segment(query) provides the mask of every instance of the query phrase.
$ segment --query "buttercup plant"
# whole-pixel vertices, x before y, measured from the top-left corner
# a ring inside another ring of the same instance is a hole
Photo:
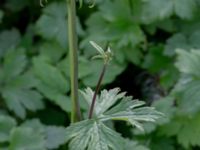
[[[142,101],[132,99],[132,97],[126,96],[124,92],[120,92],[120,88],[116,88],[109,90],[102,90],[98,96],[98,93],[100,88],[101,82],[105,73],[106,67],[112,58],[112,54],[110,48],[105,51],[98,45],[92,41],[90,42],[96,49],[100,53],[92,58],[102,58],[104,61],[104,65],[97,84],[95,91],[90,88],[80,91],[88,105],[90,107],[88,119],[75,123],[71,124],[67,129],[66,134],[66,142],[68,142],[70,150],[104,150],[104,149],[109,150],[109,149],[114,150],[126,150],[125,138],[124,140],[120,134],[109,128],[105,124],[105,122],[111,120],[116,120],[127,121],[132,125],[143,131],[144,131],[141,123],[147,121],[153,122],[161,116],[162,114],[151,107],[144,106],[145,103]]]
[[[13,0],[1,0],[0,7],[0,150],[65,150],[78,149],[141,150],[167,150],[172,149],[191,150],[200,148],[200,134],[195,134],[200,132],[200,105],[199,101],[200,93],[200,44],[199,40],[200,34],[199,22],[200,0],[175,0],[152,0],[95,0],[95,7],[92,0],[74,0],[73,9],[70,1],[64,0],[23,0],[19,1]],[[135,100],[139,96],[149,105],[145,105],[143,101]],[[163,6],[169,6],[167,10],[163,12]],[[165,114],[164,118],[156,109]],[[67,21],[67,15],[71,16],[70,21]],[[154,106],[156,110],[151,107],[145,106]],[[72,80],[70,85],[70,75]],[[114,88],[116,84],[119,88]],[[128,96],[133,94],[133,98]],[[78,11],[75,13],[70,10]]]
[[[98,58],[103,59],[103,68],[100,75],[99,79],[97,83],[95,91],[90,88],[80,91],[83,96],[89,107],[88,119],[85,119],[82,121],[80,108],[78,100],[78,57],[77,52],[78,48],[76,30],[76,5],[74,0],[67,0],[68,16],[68,32],[70,55],[71,94],[72,104],[72,115],[71,120],[72,124],[66,129],[66,141],[68,144],[70,150],[125,150],[126,148],[124,143],[125,141],[120,134],[109,128],[105,124],[106,121],[111,120],[117,120],[126,121],[135,126],[141,130],[144,130],[141,123],[145,121],[149,121],[153,122],[161,116],[162,114],[151,107],[144,106],[145,103],[142,101],[134,100],[130,97],[125,96],[125,92],[120,92],[119,88],[115,88],[110,90],[102,90],[98,96],[100,88],[107,66],[112,59],[113,55],[109,46],[105,51],[101,46],[90,40],[90,44],[98,51],[98,55],[94,56],[93,59]],[[82,5],[82,0],[79,0],[80,4]]]

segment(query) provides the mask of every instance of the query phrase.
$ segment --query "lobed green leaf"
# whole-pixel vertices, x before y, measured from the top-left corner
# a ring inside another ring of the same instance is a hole
[[[66,129],[67,136],[66,138],[69,143],[69,146],[70,150],[78,150],[76,149],[83,150],[116,150],[120,149],[123,150],[123,140],[121,136],[119,134],[105,126],[102,122],[97,121],[93,120],[86,120],[78,123],[73,124]]]
[[[0,142],[7,142],[9,139],[10,132],[12,128],[16,126],[16,122],[15,119],[11,118],[13,117],[0,115]]]
[[[127,121],[138,128],[142,130],[143,130],[141,122],[147,121],[154,122],[154,121],[162,116],[162,114],[151,107],[143,106],[146,102],[135,100],[133,100],[132,97],[127,97],[126,98],[125,93],[119,93],[120,89],[116,88],[108,91],[107,90],[103,90],[99,96],[97,96],[94,109],[94,115],[95,113],[96,117],[102,121],[111,120],[118,120]],[[88,87],[85,91],[81,91],[82,94],[84,98],[87,102],[89,106],[91,105],[92,101],[91,101],[94,94],[94,92],[89,88]]]
[[[178,55],[178,59],[177,60],[176,65],[181,72],[192,75],[198,78],[200,77],[200,50],[191,50],[191,52],[187,52],[183,50],[179,49],[177,51]]]

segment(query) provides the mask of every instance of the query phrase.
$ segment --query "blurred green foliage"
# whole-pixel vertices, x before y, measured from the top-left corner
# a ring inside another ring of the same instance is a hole
[[[146,149],[158,150],[162,149],[171,150],[191,150],[200,147],[200,52],[200,0],[194,0],[104,0],[96,0],[94,8],[89,8],[87,2],[84,3],[82,8],[77,9],[77,28],[79,39],[79,74],[80,88],[87,86],[95,87],[102,66],[99,60],[90,61],[95,52],[89,43],[92,40],[106,47],[108,43],[114,52],[114,58],[110,65],[103,81],[103,85],[106,87],[118,82],[118,76],[122,75],[126,69],[132,71],[137,68],[148,74],[147,78],[154,77],[158,78],[155,83],[155,87],[143,84],[139,90],[143,94],[140,98],[148,99],[148,91],[156,97],[151,100],[151,105],[155,107],[160,111],[166,114],[166,118],[161,118],[155,125],[144,124],[145,134],[137,129],[129,130],[129,124],[124,124],[123,133],[130,134],[127,147],[134,147],[139,150]],[[2,0],[0,3],[0,149],[5,150],[23,150],[65,149],[65,134],[64,129],[69,123],[70,104],[69,71],[68,55],[66,5],[63,0],[51,0],[42,8],[37,0]],[[82,111],[86,113],[87,106],[81,99],[81,105]],[[136,79],[136,75],[126,74],[130,82]],[[129,68],[130,64],[135,67]],[[117,129],[117,125],[113,125]]]

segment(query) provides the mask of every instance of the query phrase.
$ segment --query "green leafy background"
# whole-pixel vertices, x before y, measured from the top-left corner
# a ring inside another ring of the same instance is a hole
[[[143,99],[149,105],[164,113],[165,117],[160,119],[154,124],[145,123],[143,132],[136,128],[132,129],[128,123],[108,122],[109,127],[115,130],[120,134],[112,133],[108,127],[103,124],[92,121],[84,121],[88,126],[84,132],[88,132],[92,138],[94,133],[87,130],[100,128],[100,136],[95,138],[102,138],[106,132],[112,134],[107,142],[107,149],[122,146],[119,141],[122,135],[126,140],[126,149],[145,150],[193,150],[200,148],[200,23],[200,0],[96,0],[95,6],[91,9],[87,1],[83,1],[83,8],[77,8],[77,32],[79,40],[79,88],[82,89],[88,86],[94,89],[102,66],[102,61],[90,59],[96,52],[88,41],[93,40],[103,47],[110,46],[114,53],[114,57],[107,70],[102,87],[107,88],[120,87],[122,91],[127,91],[127,95],[131,95],[135,98]],[[70,98],[68,45],[67,38],[67,13],[65,0],[50,0],[41,7],[39,0],[1,0],[0,5],[0,150],[38,150],[51,149],[66,150],[66,135],[70,138],[70,133],[65,131],[65,127],[69,126],[71,105]],[[81,108],[86,115],[88,106],[80,95]],[[77,150],[76,144],[76,140],[70,142],[72,147]],[[74,130],[82,126],[78,124],[69,128]],[[99,144],[98,139],[94,139],[92,144]]]

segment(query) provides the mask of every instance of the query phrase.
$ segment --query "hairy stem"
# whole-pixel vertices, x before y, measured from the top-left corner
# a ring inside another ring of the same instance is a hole
[[[77,35],[76,30],[76,9],[75,0],[66,0],[67,4],[68,16],[68,31],[69,47],[70,65],[70,71],[71,89],[71,95],[72,105],[71,118],[71,123],[81,120],[81,114],[80,107],[78,99],[78,53]]]
[[[95,92],[92,99],[92,104],[91,104],[89,113],[88,118],[91,119],[93,114],[95,104],[96,100],[96,97],[99,91],[101,84],[102,80],[106,70],[107,64],[105,63],[104,65],[101,73],[96,87]]]

